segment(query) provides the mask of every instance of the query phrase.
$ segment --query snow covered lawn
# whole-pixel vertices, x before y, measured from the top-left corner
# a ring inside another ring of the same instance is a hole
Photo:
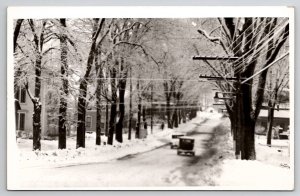
[[[226,190],[234,187],[235,189],[248,190],[292,190],[293,188],[293,174],[292,170],[267,164],[260,161],[232,160],[224,160],[222,168],[223,171],[219,180],[218,183],[221,186],[227,186]]]
[[[294,174],[292,166],[291,168],[289,149],[289,140],[272,140],[272,146],[268,147],[266,144],[266,136],[256,136],[256,160],[252,161],[229,159],[224,159],[221,168],[222,171],[219,179],[215,183],[227,189],[239,189],[246,190],[250,189],[261,190],[293,190],[294,186]],[[228,142],[232,145],[232,143]]]
[[[211,115],[211,113],[199,112],[197,117],[193,119],[173,130],[165,128],[164,130],[161,130],[157,127],[154,128],[153,134],[148,134],[147,139],[136,139],[128,140],[126,134],[124,134],[124,143],[119,143],[114,140],[114,145],[107,145],[95,146],[95,133],[86,135],[86,148],[81,148],[75,149],[76,143],[76,137],[69,137],[67,140],[67,149],[61,150],[57,149],[58,144],[58,140],[42,140],[42,151],[32,151],[32,140],[19,138],[17,141],[19,158],[19,164],[20,168],[33,167],[58,167],[70,165],[86,164],[100,162],[105,162],[119,158],[130,154],[134,154],[152,150],[169,143],[171,139],[171,134],[175,131],[187,132],[193,129],[197,123],[201,122]],[[104,142],[108,139],[103,135],[100,141]]]

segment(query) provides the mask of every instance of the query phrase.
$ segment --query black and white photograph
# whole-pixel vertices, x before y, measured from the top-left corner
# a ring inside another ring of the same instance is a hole
[[[294,190],[294,9],[290,7],[250,7],[152,6],[146,7],[132,6],[104,7],[9,7],[7,25],[7,189],[12,190]]]

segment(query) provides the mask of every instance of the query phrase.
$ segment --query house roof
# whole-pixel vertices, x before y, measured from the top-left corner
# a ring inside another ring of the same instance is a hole
[[[290,118],[290,111],[288,110],[278,110],[280,111],[274,110],[274,117],[277,118]],[[261,110],[259,116],[260,117],[268,117],[268,110]]]

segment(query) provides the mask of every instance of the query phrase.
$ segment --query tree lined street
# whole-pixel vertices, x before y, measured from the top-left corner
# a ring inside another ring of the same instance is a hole
[[[279,179],[290,172],[292,161],[290,154],[290,98],[290,55],[290,17],[216,17],[214,18],[54,18],[28,19],[16,18],[13,22],[14,87],[17,155],[19,177],[16,183],[23,189],[39,187],[44,189],[124,187],[227,186],[226,179],[230,179],[230,170],[234,170],[227,161],[236,163],[237,168],[244,166],[246,173],[250,167],[260,168],[260,162],[279,167],[278,173],[269,175]],[[240,181],[234,180],[233,185],[247,183],[247,176]],[[177,149],[170,149],[175,141]],[[265,161],[269,153],[271,161]],[[276,170],[270,166],[270,173]],[[260,169],[257,169],[255,175],[259,175]]]
[[[171,150],[169,145],[164,145],[156,149],[147,152],[127,155],[119,158],[113,161],[79,165],[64,166],[57,168],[23,168],[22,176],[26,176],[30,174],[32,180],[21,182],[24,187],[32,187],[37,186],[47,188],[72,187],[96,187],[100,184],[106,187],[122,187],[143,186],[147,187],[156,186],[181,186],[210,185],[208,184],[195,184],[191,175],[197,171],[206,169],[196,166],[201,162],[207,162],[216,152],[210,148],[211,140],[214,140],[216,136],[220,137],[215,129],[225,119],[220,119],[220,115],[214,114],[207,119],[197,124],[194,129],[188,131],[187,135],[192,135],[195,139],[195,146],[196,156],[178,156],[175,149]],[[49,176],[41,181],[43,175]],[[208,175],[204,173],[201,175],[205,176]],[[192,168],[193,171],[188,171]],[[210,183],[210,180],[205,183]]]

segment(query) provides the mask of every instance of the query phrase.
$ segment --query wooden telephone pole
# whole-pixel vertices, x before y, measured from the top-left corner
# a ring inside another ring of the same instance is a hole
[[[222,76],[214,67],[210,67],[217,72],[216,73],[221,76],[212,76],[200,75],[199,78],[210,80],[221,81],[225,81],[231,86],[232,86],[235,92],[230,94],[234,94],[236,98],[235,99],[236,102],[233,109],[233,127],[232,125],[233,131],[232,130],[233,136],[235,151],[236,158],[238,159],[242,153],[241,152],[242,146],[243,144],[242,139],[244,135],[244,133],[242,125],[242,119],[243,121],[242,114],[242,109],[243,105],[242,100],[243,99],[241,91],[241,79],[239,74],[237,77],[228,77]],[[192,60],[201,60],[205,61],[210,60],[237,60],[238,58],[239,57],[234,57],[226,56],[222,57],[214,56],[196,56],[192,58],[194,59]],[[234,81],[234,85],[231,84],[230,81]]]

